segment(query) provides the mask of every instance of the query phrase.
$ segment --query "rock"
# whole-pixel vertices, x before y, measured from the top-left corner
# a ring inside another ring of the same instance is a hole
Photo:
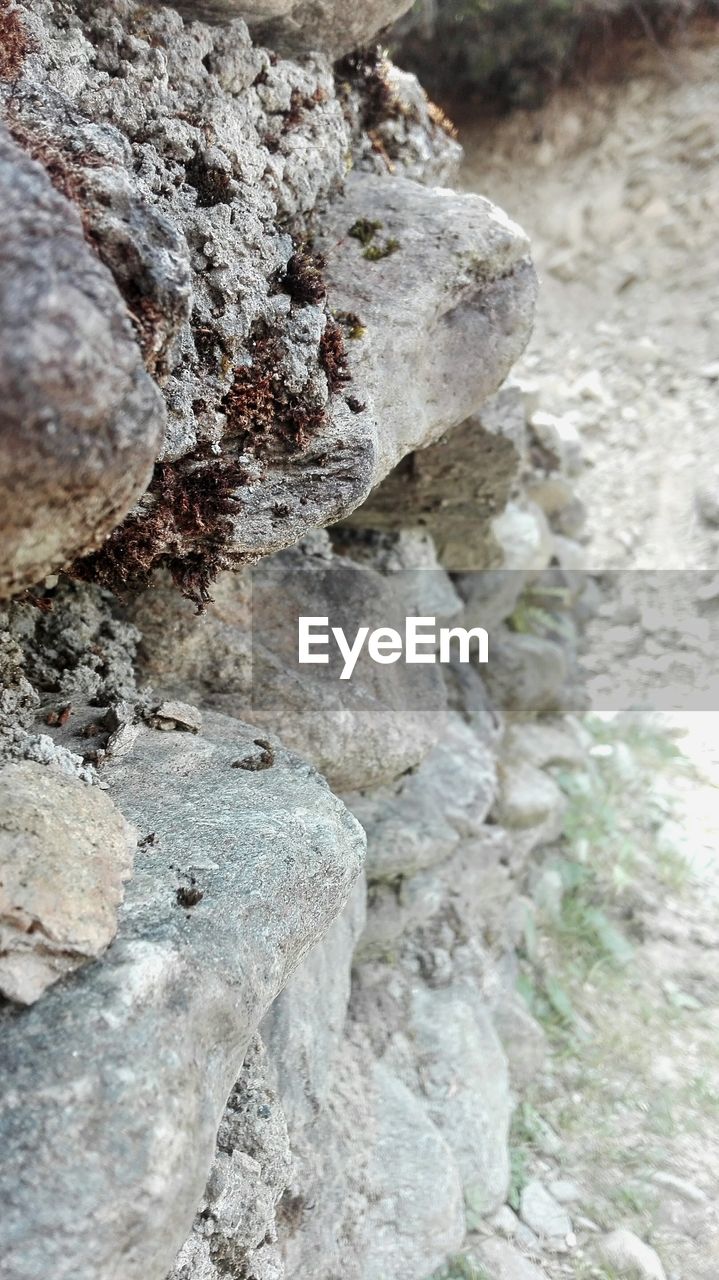
[[[612,1268],[622,1280],[666,1280],[665,1270],[655,1250],[628,1229],[620,1228],[604,1236],[597,1242],[596,1249],[600,1261]]]
[[[412,991],[406,1031],[394,1038],[385,1059],[422,1098],[428,1114],[452,1152],[462,1176],[466,1203],[476,1217],[495,1211],[505,1198],[509,1183],[508,1135],[511,1107],[506,1059],[488,1011],[473,997],[469,999],[461,986],[435,989],[417,986]]]
[[[335,309],[357,313],[366,332],[360,340],[349,344],[349,368],[367,394],[368,410],[361,418],[364,429],[373,433],[375,452],[372,483],[379,483],[406,454],[432,444],[467,417],[496,390],[530,336],[536,282],[524,233],[498,209],[480,197],[427,188],[403,178],[392,179],[359,175],[349,178],[343,198],[334,202],[317,243],[326,256],[328,284]]]
[[[659,1170],[651,1174],[652,1182],[658,1186],[691,1204],[698,1205],[705,1205],[708,1200],[706,1193],[694,1183],[668,1171]]]
[[[152,713],[148,722],[155,728],[166,731],[180,730],[198,733],[202,726],[202,717],[198,709],[185,702],[176,699],[162,702]]]
[[[493,1020],[507,1058],[511,1083],[518,1092],[522,1092],[544,1067],[548,1052],[548,1045],[546,1035],[542,1027],[530,1013],[519,993],[511,992],[502,997],[493,1011]]]
[[[397,882],[376,882],[370,888],[367,906],[367,922],[356,952],[356,960],[381,959],[393,953],[394,949],[403,937],[433,917],[441,909],[444,902],[445,887],[441,878],[431,872],[421,872],[417,875],[403,877]]]
[[[515,1236],[520,1224],[516,1214],[506,1203],[500,1207],[489,1219],[489,1224],[493,1231],[498,1233],[501,1236],[510,1239]]]
[[[353,529],[346,523],[331,530],[333,545],[338,553],[393,578],[406,600],[408,611],[417,616],[432,616],[442,625],[457,619],[462,610],[462,602],[448,573],[439,563],[433,539],[429,534],[419,529],[403,529],[398,532],[379,532],[367,529]]]
[[[559,1178],[552,1181],[549,1185],[548,1189],[553,1198],[561,1205],[573,1204],[584,1199],[584,1193],[578,1183],[571,1179],[565,1178]]]
[[[419,1103],[397,1078],[381,1063],[374,1068],[377,1124],[376,1139],[371,1149],[367,1179],[369,1207],[364,1230],[361,1280],[385,1280],[389,1277],[419,1278],[428,1275],[459,1247],[464,1236],[464,1217],[461,1184],[450,1147],[429,1120]]]
[[[525,588],[527,575],[520,571],[509,571],[499,569],[457,574],[455,580],[456,587],[465,604],[463,624],[467,627],[483,626],[492,638],[498,628],[513,612]]]
[[[152,590],[138,599],[131,614],[143,633],[142,671],[157,690],[173,699],[181,695],[241,719],[250,719],[263,734],[279,734],[285,744],[311,762],[337,790],[377,785],[419,764],[441,733],[446,692],[437,666],[377,665],[364,653],[348,682],[340,679],[339,653],[332,641],[333,662],[325,666],[298,664],[298,617],[329,617],[329,626],[344,627],[351,641],[360,623],[372,629],[396,624],[402,632],[411,603],[390,579],[333,554],[324,533],[316,541],[320,553],[311,556],[301,549],[289,551],[246,576],[223,575],[213,590],[214,601],[199,619],[189,601],[182,601],[171,587]]]
[[[483,676],[491,697],[514,718],[521,719],[561,711],[565,704],[568,669],[567,659],[562,649],[550,641],[533,635],[505,631],[493,634],[488,664],[483,668]]]
[[[257,42],[285,54],[298,54],[320,49],[334,57],[366,46],[379,31],[392,23],[410,7],[411,0],[369,0],[356,11],[349,10],[337,0],[323,0],[313,3],[308,0],[182,0],[175,6],[189,18],[212,22],[227,22],[239,18],[246,21]]]
[[[375,529],[391,529],[416,525],[431,532],[442,564],[453,572],[486,569],[502,557],[491,523],[504,506],[518,472],[524,448],[524,414],[518,389],[506,386],[476,413],[431,446],[408,455],[349,519],[349,523]]]
[[[368,835],[367,873],[370,880],[391,879],[433,866],[449,858],[461,841],[478,834],[494,799],[496,780],[493,751],[456,714],[448,716],[444,735],[416,771],[408,773],[390,786],[379,787],[365,793],[348,793],[345,798],[348,806],[362,824]]]
[[[498,821],[511,828],[523,828],[543,825],[556,836],[561,832],[566,803],[559,786],[550,775],[522,760],[515,763],[502,763],[499,772],[499,786],[494,809]]]
[[[529,1260],[512,1245],[502,1240],[490,1239],[481,1242],[475,1249],[476,1256],[479,1262],[489,1269],[493,1280],[544,1280],[545,1273]]]
[[[364,926],[366,909],[366,884],[362,876],[353,889],[346,907],[322,940],[312,950],[271,1007],[262,1024],[261,1031],[267,1050],[271,1078],[275,1081],[290,1129],[294,1132],[311,1122],[326,1103],[332,1080],[334,1061],[341,1043],[350,993],[352,959],[356,944]]]
[[[125,896],[118,933],[100,965],[89,966],[52,989],[33,1009],[0,1009],[0,1065],[7,1084],[0,1103],[2,1221],[0,1247],[8,1280],[51,1274],[59,1280],[111,1280],[121,1257],[125,1280],[163,1280],[189,1231],[207,1179],[223,1107],[258,1023],[298,963],[341,911],[360,868],[364,843],[356,823],[309,766],[275,747],[273,768],[253,773],[231,767],[251,747],[257,730],[208,712],[201,735],[141,729],[133,751],[105,769],[113,800],[145,837]]]
[[[167,1280],[214,1280],[240,1271],[249,1279],[256,1275],[282,1280],[283,1273],[276,1245],[275,1209],[290,1180],[292,1164],[286,1121],[276,1093],[266,1084],[263,1045],[258,1038],[251,1045],[239,1077],[231,1093],[219,1130],[216,1155],[191,1234],[179,1254]]]
[[[0,562],[0,599],[15,594],[83,553],[93,550],[120,520],[145,488],[162,438],[165,412],[161,395],[145,371],[124,303],[110,274],[86,244],[79,212],[52,185],[44,169],[19,148],[0,124],[0,219],[5,227],[0,292],[0,469],[2,473],[2,558]]]
[[[403,175],[430,186],[455,187],[459,186],[459,173],[463,152],[452,124],[437,105],[429,101],[416,76],[393,65],[387,58],[380,57],[365,84],[370,90],[369,98],[361,93],[346,103],[350,110],[355,106],[356,118],[353,122],[353,168],[373,171],[385,177],[387,172],[387,156],[391,154],[393,167],[400,168]],[[391,106],[388,114],[375,120],[371,133],[366,131],[366,114],[372,103],[371,86],[379,83],[384,81]]]
[[[86,785],[58,770],[28,761],[8,764],[0,770],[0,993],[13,1001],[32,1005],[53,982],[103,954],[116,932],[118,909],[123,897],[123,883],[131,874],[135,835],[104,791]]]
[[[549,1240],[566,1237],[572,1230],[571,1220],[567,1212],[553,1197],[540,1180],[534,1179],[525,1185],[520,1194],[520,1217],[541,1240]]]
[[[565,719],[553,723],[549,721],[520,723],[515,723],[508,726],[502,745],[502,754],[507,761],[513,762],[522,759],[540,770],[550,765],[561,765],[572,768],[580,768],[586,761],[586,751],[572,724]]]
[[[492,521],[492,534],[502,553],[501,565],[504,571],[534,571],[546,569],[552,557],[553,543],[551,532],[543,511],[536,503],[527,501],[521,507],[515,502],[509,502],[501,513]]]

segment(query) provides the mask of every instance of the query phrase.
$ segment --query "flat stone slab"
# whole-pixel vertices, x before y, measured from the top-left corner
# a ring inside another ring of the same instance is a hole
[[[134,870],[120,915],[118,935],[101,960],[55,985],[33,1008],[0,1005],[0,1075],[5,1083],[0,1103],[0,1252],[4,1280],[164,1280],[191,1226],[213,1160],[217,1128],[249,1042],[267,1008],[310,947],[320,939],[344,905],[363,861],[364,838],[358,824],[310,766],[271,743],[272,765],[259,771],[232,766],[252,756],[257,730],[216,713],[205,713],[201,735],[141,728],[132,750],[105,771],[113,800],[141,834]]]

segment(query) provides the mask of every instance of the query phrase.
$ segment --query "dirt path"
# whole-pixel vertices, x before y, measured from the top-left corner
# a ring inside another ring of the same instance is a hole
[[[542,282],[535,335],[517,373],[536,385],[542,408],[570,419],[580,430],[587,467],[578,485],[589,511],[591,568],[701,568],[718,563],[719,531],[697,511],[697,490],[703,490],[706,513],[715,494],[719,521],[719,274],[716,255],[719,220],[719,47],[696,39],[679,49],[646,57],[641,72],[625,86],[588,86],[585,92],[558,94],[542,113],[516,113],[498,125],[480,124],[460,131],[466,154],[464,184],[494,199],[528,229]]]
[[[560,905],[539,906],[523,961],[525,994],[550,1038],[548,1065],[520,1102],[515,1121],[511,1207],[519,1211],[523,1187],[537,1179],[562,1199],[573,1228],[562,1245],[534,1239],[520,1213],[494,1223],[550,1280],[662,1275],[599,1262],[596,1243],[609,1231],[625,1227],[654,1248],[669,1280],[719,1280],[719,711],[661,717],[650,734],[621,722],[595,722],[592,764],[586,775],[566,780],[571,813],[564,841],[545,852],[544,870],[564,881]],[[586,466],[577,484],[588,510],[587,568],[714,569],[719,556],[719,46],[695,37],[678,51],[650,54],[628,84],[557,95],[545,110],[463,130],[465,185],[496,200],[530,232],[542,283],[536,333],[516,373],[534,386],[540,408],[568,420],[580,432]],[[683,754],[674,754],[672,731],[682,732]],[[697,577],[687,574],[687,596],[694,598]]]

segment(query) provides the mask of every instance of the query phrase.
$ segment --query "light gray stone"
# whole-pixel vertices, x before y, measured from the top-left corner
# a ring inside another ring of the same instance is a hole
[[[276,1083],[290,1129],[294,1132],[311,1122],[326,1103],[331,1086],[334,1061],[341,1043],[350,993],[352,959],[356,944],[364,926],[366,910],[366,887],[364,878],[360,877],[344,910],[321,941],[312,950],[271,1007],[262,1024],[261,1032],[267,1048],[271,1077]]]
[[[445,887],[440,877],[430,872],[422,872],[416,875],[402,878],[396,882],[376,882],[371,886],[367,906],[367,924],[358,945],[356,956],[357,961],[385,957],[392,952],[403,937],[430,919],[441,909],[444,902]]]
[[[390,786],[380,787],[363,794],[349,793],[345,801],[368,833],[367,875],[370,880],[391,879],[433,866],[450,857],[461,841],[478,834],[493,802],[496,783],[494,755],[490,746],[479,738],[459,716],[453,714],[448,717],[443,737],[418,768]]]
[[[110,274],[87,245],[79,212],[52,185],[43,167],[27,156],[0,124],[0,220],[4,228],[0,280],[0,454],[2,510],[0,576],[0,598],[15,594],[83,553],[93,550],[123,517],[146,486],[163,434],[165,411],[161,395],[146,372],[122,298]]]
[[[0,1104],[2,1144],[0,1248],[8,1280],[30,1280],[50,1273],[59,1280],[111,1280],[122,1257],[123,1280],[163,1280],[189,1230],[207,1178],[225,1102],[259,1021],[296,966],[342,910],[361,865],[364,842],[356,823],[309,766],[275,746],[273,767],[254,773],[232,766],[252,749],[256,730],[229,718],[206,713],[202,735],[142,728],[132,753],[106,767],[111,797],[144,838],[122,909],[118,933],[100,965],[89,966],[46,993],[42,1002],[27,1010],[0,1009],[0,1063],[6,1084]]]
[[[550,765],[562,765],[575,768],[581,767],[586,758],[586,750],[573,726],[563,720],[554,722],[538,722],[514,723],[508,726],[502,745],[502,753],[505,759],[511,762],[521,759],[540,769]]]
[[[508,1242],[496,1239],[490,1239],[481,1242],[474,1251],[478,1261],[488,1269],[493,1280],[545,1280],[545,1273],[516,1248]]]
[[[495,634],[492,638],[488,663],[483,670],[483,676],[490,694],[508,714],[518,720],[563,710],[567,695],[568,664],[564,652],[557,644],[534,635],[504,631]]]
[[[375,442],[373,481],[376,485],[407,453],[430,445],[467,418],[499,385],[527,342],[531,326],[536,282],[528,256],[528,241],[521,229],[484,198],[424,187],[405,178],[383,178],[360,174],[348,179],[344,196],[333,203],[318,243],[327,259],[327,276],[334,307],[357,313],[366,331],[362,340],[349,344],[350,369],[368,396],[367,426]],[[366,245],[348,233],[359,225],[371,241]],[[378,260],[368,260],[371,253],[386,254]]]
[[[88,787],[62,771],[27,761],[0,768],[0,994],[20,1003],[33,1004],[55,981],[101,955],[115,935],[124,882],[131,874],[136,835],[104,791]]]
[[[360,1274],[362,1280],[419,1280],[428,1275],[459,1247],[465,1231],[461,1181],[451,1148],[428,1118],[426,1111],[401,1082],[381,1063],[374,1068],[377,1116],[376,1139],[371,1149],[367,1178],[369,1204],[363,1236],[363,1255]]]
[[[619,1276],[628,1280],[666,1280],[665,1269],[656,1251],[640,1239],[636,1234],[625,1228],[619,1228],[604,1236],[597,1243],[596,1248],[599,1259],[607,1265],[612,1267]]]
[[[566,803],[563,794],[558,785],[550,775],[525,761],[510,762],[503,761],[499,770],[499,787],[494,809],[498,821],[510,828],[545,827],[547,832],[546,840],[561,833]]]
[[[549,1240],[566,1237],[572,1230],[571,1220],[565,1208],[553,1198],[542,1182],[537,1179],[533,1179],[522,1188],[520,1196],[520,1217],[540,1239]]]
[[[408,455],[349,519],[350,524],[376,529],[418,526],[431,532],[442,564],[454,572],[485,569],[502,561],[501,549],[493,534],[493,521],[506,503],[519,472],[524,448],[524,413],[518,389],[507,386],[497,393],[476,413],[434,444]]]
[[[517,1091],[524,1091],[542,1069],[548,1057],[548,1044],[545,1032],[539,1023],[533,1018],[521,996],[515,992],[509,992],[500,999],[493,1012],[493,1020],[501,1040],[509,1065],[510,1081]]]
[[[491,1213],[504,1201],[509,1185],[508,1137],[511,1108],[507,1062],[488,1010],[459,986],[447,988],[415,987],[412,992],[406,1028],[392,1041],[385,1060],[414,1088],[451,1151],[461,1172],[465,1198],[476,1216]]]
[[[380,30],[393,22],[410,7],[412,0],[366,0],[360,7],[349,8],[338,0],[246,0],[181,0],[175,7],[190,18],[211,22],[225,22],[240,18],[247,22],[257,41],[283,53],[301,53],[317,49],[336,57],[351,50],[365,47]]]

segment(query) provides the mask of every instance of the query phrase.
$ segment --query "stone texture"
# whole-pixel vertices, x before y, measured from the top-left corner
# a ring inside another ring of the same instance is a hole
[[[364,842],[357,825],[310,767],[276,747],[273,767],[257,773],[231,767],[252,748],[257,730],[208,712],[201,735],[142,728],[132,752],[106,768],[113,800],[144,836],[121,914],[118,934],[100,965],[87,967],[51,990],[33,1009],[1,1009],[0,1063],[11,1085],[0,1101],[2,1145],[0,1247],[8,1280],[31,1280],[45,1272],[61,1280],[111,1280],[122,1257],[124,1280],[163,1280],[187,1234],[207,1179],[223,1107],[261,1017],[301,959],[341,911],[361,865]]]
[[[508,1061],[511,1084],[518,1091],[524,1091],[546,1064],[549,1049],[546,1035],[541,1025],[531,1014],[521,996],[514,992],[503,992],[493,1011],[493,1020]]]
[[[508,1137],[511,1108],[507,1062],[489,1014],[472,993],[470,999],[462,987],[433,989],[417,985],[412,991],[407,1024],[393,1039],[385,1059],[418,1094],[428,1114],[452,1152],[461,1173],[465,1198],[476,1215],[491,1213],[505,1200],[509,1183]]]
[[[556,1201],[540,1180],[532,1179],[523,1187],[520,1197],[520,1217],[540,1239],[564,1238],[571,1232],[572,1226],[570,1217],[565,1208]]]
[[[501,552],[492,530],[492,522],[505,505],[520,467],[525,446],[524,410],[519,390],[506,386],[477,412],[431,446],[408,455],[349,519],[350,524],[376,529],[391,529],[416,526],[431,532],[442,564],[453,571],[486,569],[501,560]]]
[[[495,1239],[489,1239],[481,1242],[474,1251],[477,1261],[487,1268],[493,1280],[545,1280],[545,1272],[532,1262],[514,1246],[506,1241]]]
[[[499,786],[494,811],[498,821],[510,828],[522,828],[538,826],[544,824],[558,834],[561,829],[566,803],[558,785],[550,775],[523,760],[510,763],[505,761],[499,769]]]
[[[529,337],[536,282],[528,257],[528,242],[521,229],[484,198],[424,187],[405,178],[350,176],[343,197],[334,201],[318,242],[327,259],[327,278],[335,308],[356,312],[366,333],[350,346],[350,369],[368,396],[367,424],[375,440],[373,483],[377,483],[408,453],[436,442],[445,432],[459,424],[498,388]],[[348,233],[359,225],[368,245]],[[371,253],[385,255],[370,261]]]
[[[391,879],[433,866],[449,858],[462,840],[478,834],[494,798],[496,782],[494,758],[491,748],[456,715],[450,715],[441,739],[418,768],[390,786],[378,787],[364,794],[349,793],[345,802],[366,829],[368,837],[367,872],[369,880]]]
[[[89,787],[61,772],[29,761],[9,764],[0,770],[0,994],[18,1002],[31,1005],[52,983],[103,953],[115,934],[124,881],[131,875],[135,836],[108,796],[98,789]]]
[[[568,696],[568,663],[563,650],[551,641],[529,634],[506,631],[495,632],[490,650],[490,660],[483,670],[483,677],[492,698],[515,719],[529,719],[535,716],[562,711]]]
[[[665,1269],[656,1251],[640,1239],[636,1234],[625,1228],[620,1228],[608,1234],[597,1242],[597,1253],[601,1261],[612,1268],[622,1280],[666,1280]]]
[[[251,1046],[230,1097],[219,1129],[216,1155],[191,1234],[179,1254],[167,1280],[214,1280],[227,1275],[241,1275],[247,1280],[283,1280],[283,1269],[276,1244],[275,1209],[290,1180],[292,1164],[286,1121],[276,1093],[266,1081],[263,1043],[258,1037]]]
[[[2,473],[2,558],[0,562],[0,598],[14,594],[83,553],[93,550],[127,512],[146,486],[163,433],[165,413],[162,397],[145,370],[122,297],[109,273],[86,244],[79,212],[53,186],[41,165],[28,158],[0,124],[0,220],[5,229],[0,257],[0,469]]]
[[[131,614],[143,633],[142,671],[164,695],[187,697],[253,723],[264,732],[274,733],[318,768],[336,790],[370,786],[389,780],[417,765],[433,745],[442,729],[445,697],[440,670],[437,666],[376,665],[364,653],[349,682],[339,680],[342,663],[332,641],[333,661],[326,666],[298,664],[298,616],[329,617],[329,625],[343,627],[352,640],[358,627],[404,626],[405,613],[412,613],[411,585],[423,575],[400,575],[402,586],[343,557],[333,557],[327,536],[319,532],[310,544],[284,553],[247,577],[224,574],[215,587],[214,602],[199,619],[188,602],[180,600],[172,588],[152,590],[138,600]]]
[[[379,31],[393,22],[410,7],[412,0],[368,0],[360,7],[350,8],[337,0],[256,0],[182,0],[176,7],[189,17],[211,22],[225,22],[238,17],[246,21],[258,42],[284,53],[301,53],[317,49],[336,57],[352,50],[365,47]]]

